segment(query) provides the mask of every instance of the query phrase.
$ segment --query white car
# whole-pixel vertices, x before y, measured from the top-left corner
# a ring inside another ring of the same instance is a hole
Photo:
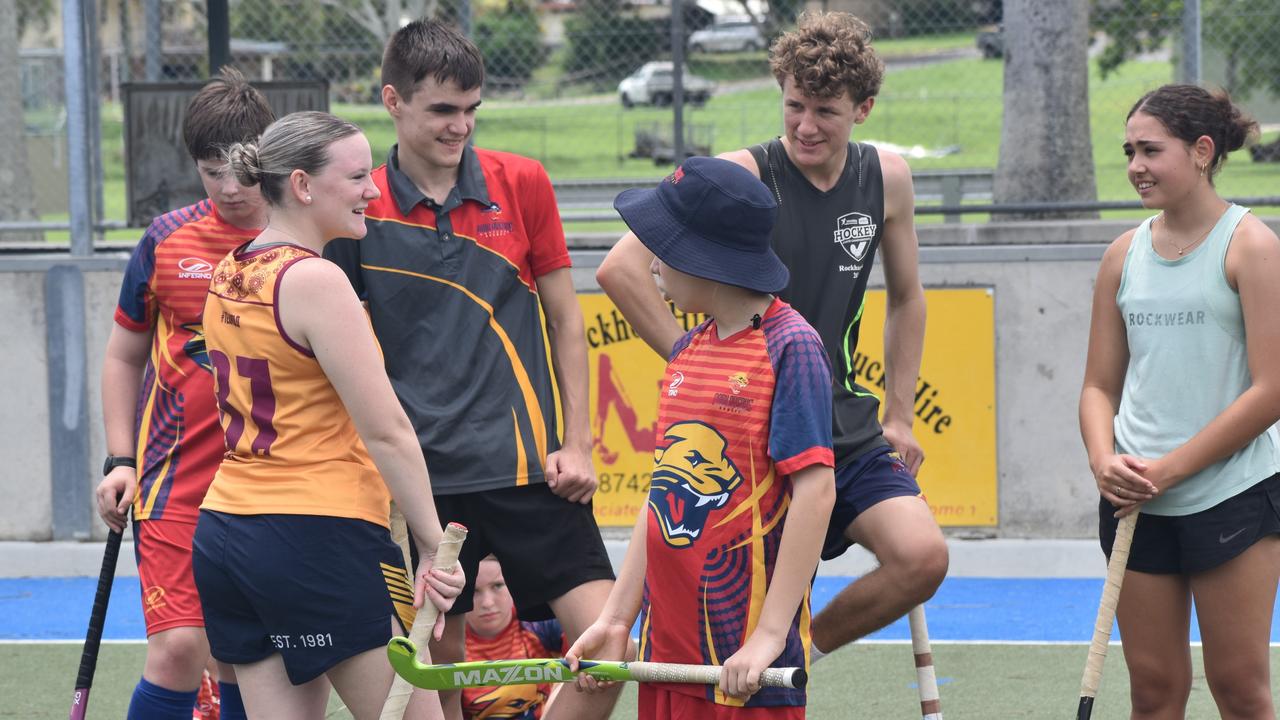
[[[709,52],[727,52],[758,51],[764,49],[767,45],[766,41],[757,26],[748,21],[717,23],[692,33],[688,41],[691,51],[700,53]]]
[[[631,75],[621,81],[617,87],[622,106],[629,108],[635,105],[666,105],[671,103],[673,94],[673,64],[668,61],[653,61],[643,65]],[[708,100],[715,88],[715,84],[706,79],[690,73],[686,67],[683,73],[682,81],[684,97],[688,103],[700,106]]]

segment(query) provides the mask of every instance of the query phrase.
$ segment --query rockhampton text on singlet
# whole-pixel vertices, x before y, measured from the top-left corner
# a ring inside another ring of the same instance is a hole
[[[1132,327],[1148,326],[1155,327],[1161,327],[1191,325],[1204,325],[1206,312],[1202,310],[1194,311],[1167,312],[1127,313],[1127,326]]]

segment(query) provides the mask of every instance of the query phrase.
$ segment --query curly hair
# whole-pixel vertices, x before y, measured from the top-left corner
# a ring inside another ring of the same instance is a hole
[[[805,12],[799,17],[797,30],[781,35],[770,48],[770,68],[781,87],[787,77],[792,77],[797,88],[809,96],[829,98],[845,93],[856,105],[879,93],[885,66],[871,47],[871,29],[856,16],[842,12]]]

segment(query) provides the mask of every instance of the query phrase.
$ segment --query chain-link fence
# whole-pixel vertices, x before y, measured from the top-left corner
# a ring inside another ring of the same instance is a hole
[[[327,80],[333,110],[365,127],[379,159],[395,139],[391,123],[378,102],[380,49],[391,32],[413,16],[444,17],[463,27],[485,53],[489,79],[476,133],[477,144],[537,157],[555,179],[660,176],[673,160],[671,0],[229,0],[232,61],[256,80]],[[995,168],[1002,120],[1003,51],[1002,0],[717,0],[681,0],[685,145],[689,152],[718,153],[759,142],[781,132],[781,95],[767,65],[767,45],[805,9],[845,10],[857,14],[870,25],[888,71],[874,111],[854,136],[903,152],[914,169]],[[1196,60],[1203,83],[1227,87],[1264,125],[1267,147],[1237,156],[1221,182],[1225,195],[1266,195],[1280,185],[1280,151],[1275,143],[1280,124],[1280,4],[1272,0],[1185,0],[1199,7],[1199,42],[1180,0],[1092,0],[1089,103],[1099,199],[1130,199],[1120,150],[1125,113],[1145,90],[1182,77],[1189,60]],[[58,0],[0,0],[0,221],[66,221],[67,201],[63,20]],[[101,139],[93,174],[101,201],[97,216],[108,221],[126,218],[120,86],[128,82],[202,79],[207,76],[207,24],[205,0],[84,0],[92,27],[85,37]]]

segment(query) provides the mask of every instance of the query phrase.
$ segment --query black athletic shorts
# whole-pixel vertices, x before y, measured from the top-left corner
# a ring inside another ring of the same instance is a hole
[[[888,444],[873,449],[835,471],[836,495],[821,554],[823,561],[841,556],[854,543],[845,535],[848,528],[859,515],[884,500],[905,496],[923,496],[920,487],[898,454]]]
[[[388,528],[364,520],[308,515],[265,514],[242,516],[201,509],[193,541],[193,572],[201,600],[212,656],[229,664],[250,664],[279,652],[290,680],[295,686],[308,682],[344,660],[368,650],[385,646],[392,636],[392,617],[399,619],[403,633],[413,620],[412,593],[400,548],[391,539]]]
[[[1164,516],[1141,513],[1136,526],[1127,567],[1132,570],[1155,574],[1175,574],[1188,575],[1210,570],[1235,558],[1264,537],[1280,532],[1280,474],[1276,474],[1208,509],[1185,516]],[[1103,552],[1110,557],[1118,522],[1114,515],[1117,509],[1104,499],[1099,499],[1100,542]]]
[[[465,494],[435,495],[435,501],[440,523],[458,522],[467,527],[468,534],[459,559],[466,576],[466,585],[448,614],[455,615],[472,610],[475,579],[480,560],[490,554],[496,555],[522,621],[548,620],[554,617],[548,603],[582,584],[601,579],[614,580],[614,573],[590,504],[572,503],[555,495],[544,482],[529,485]],[[411,544],[414,568],[418,562],[416,546]]]

